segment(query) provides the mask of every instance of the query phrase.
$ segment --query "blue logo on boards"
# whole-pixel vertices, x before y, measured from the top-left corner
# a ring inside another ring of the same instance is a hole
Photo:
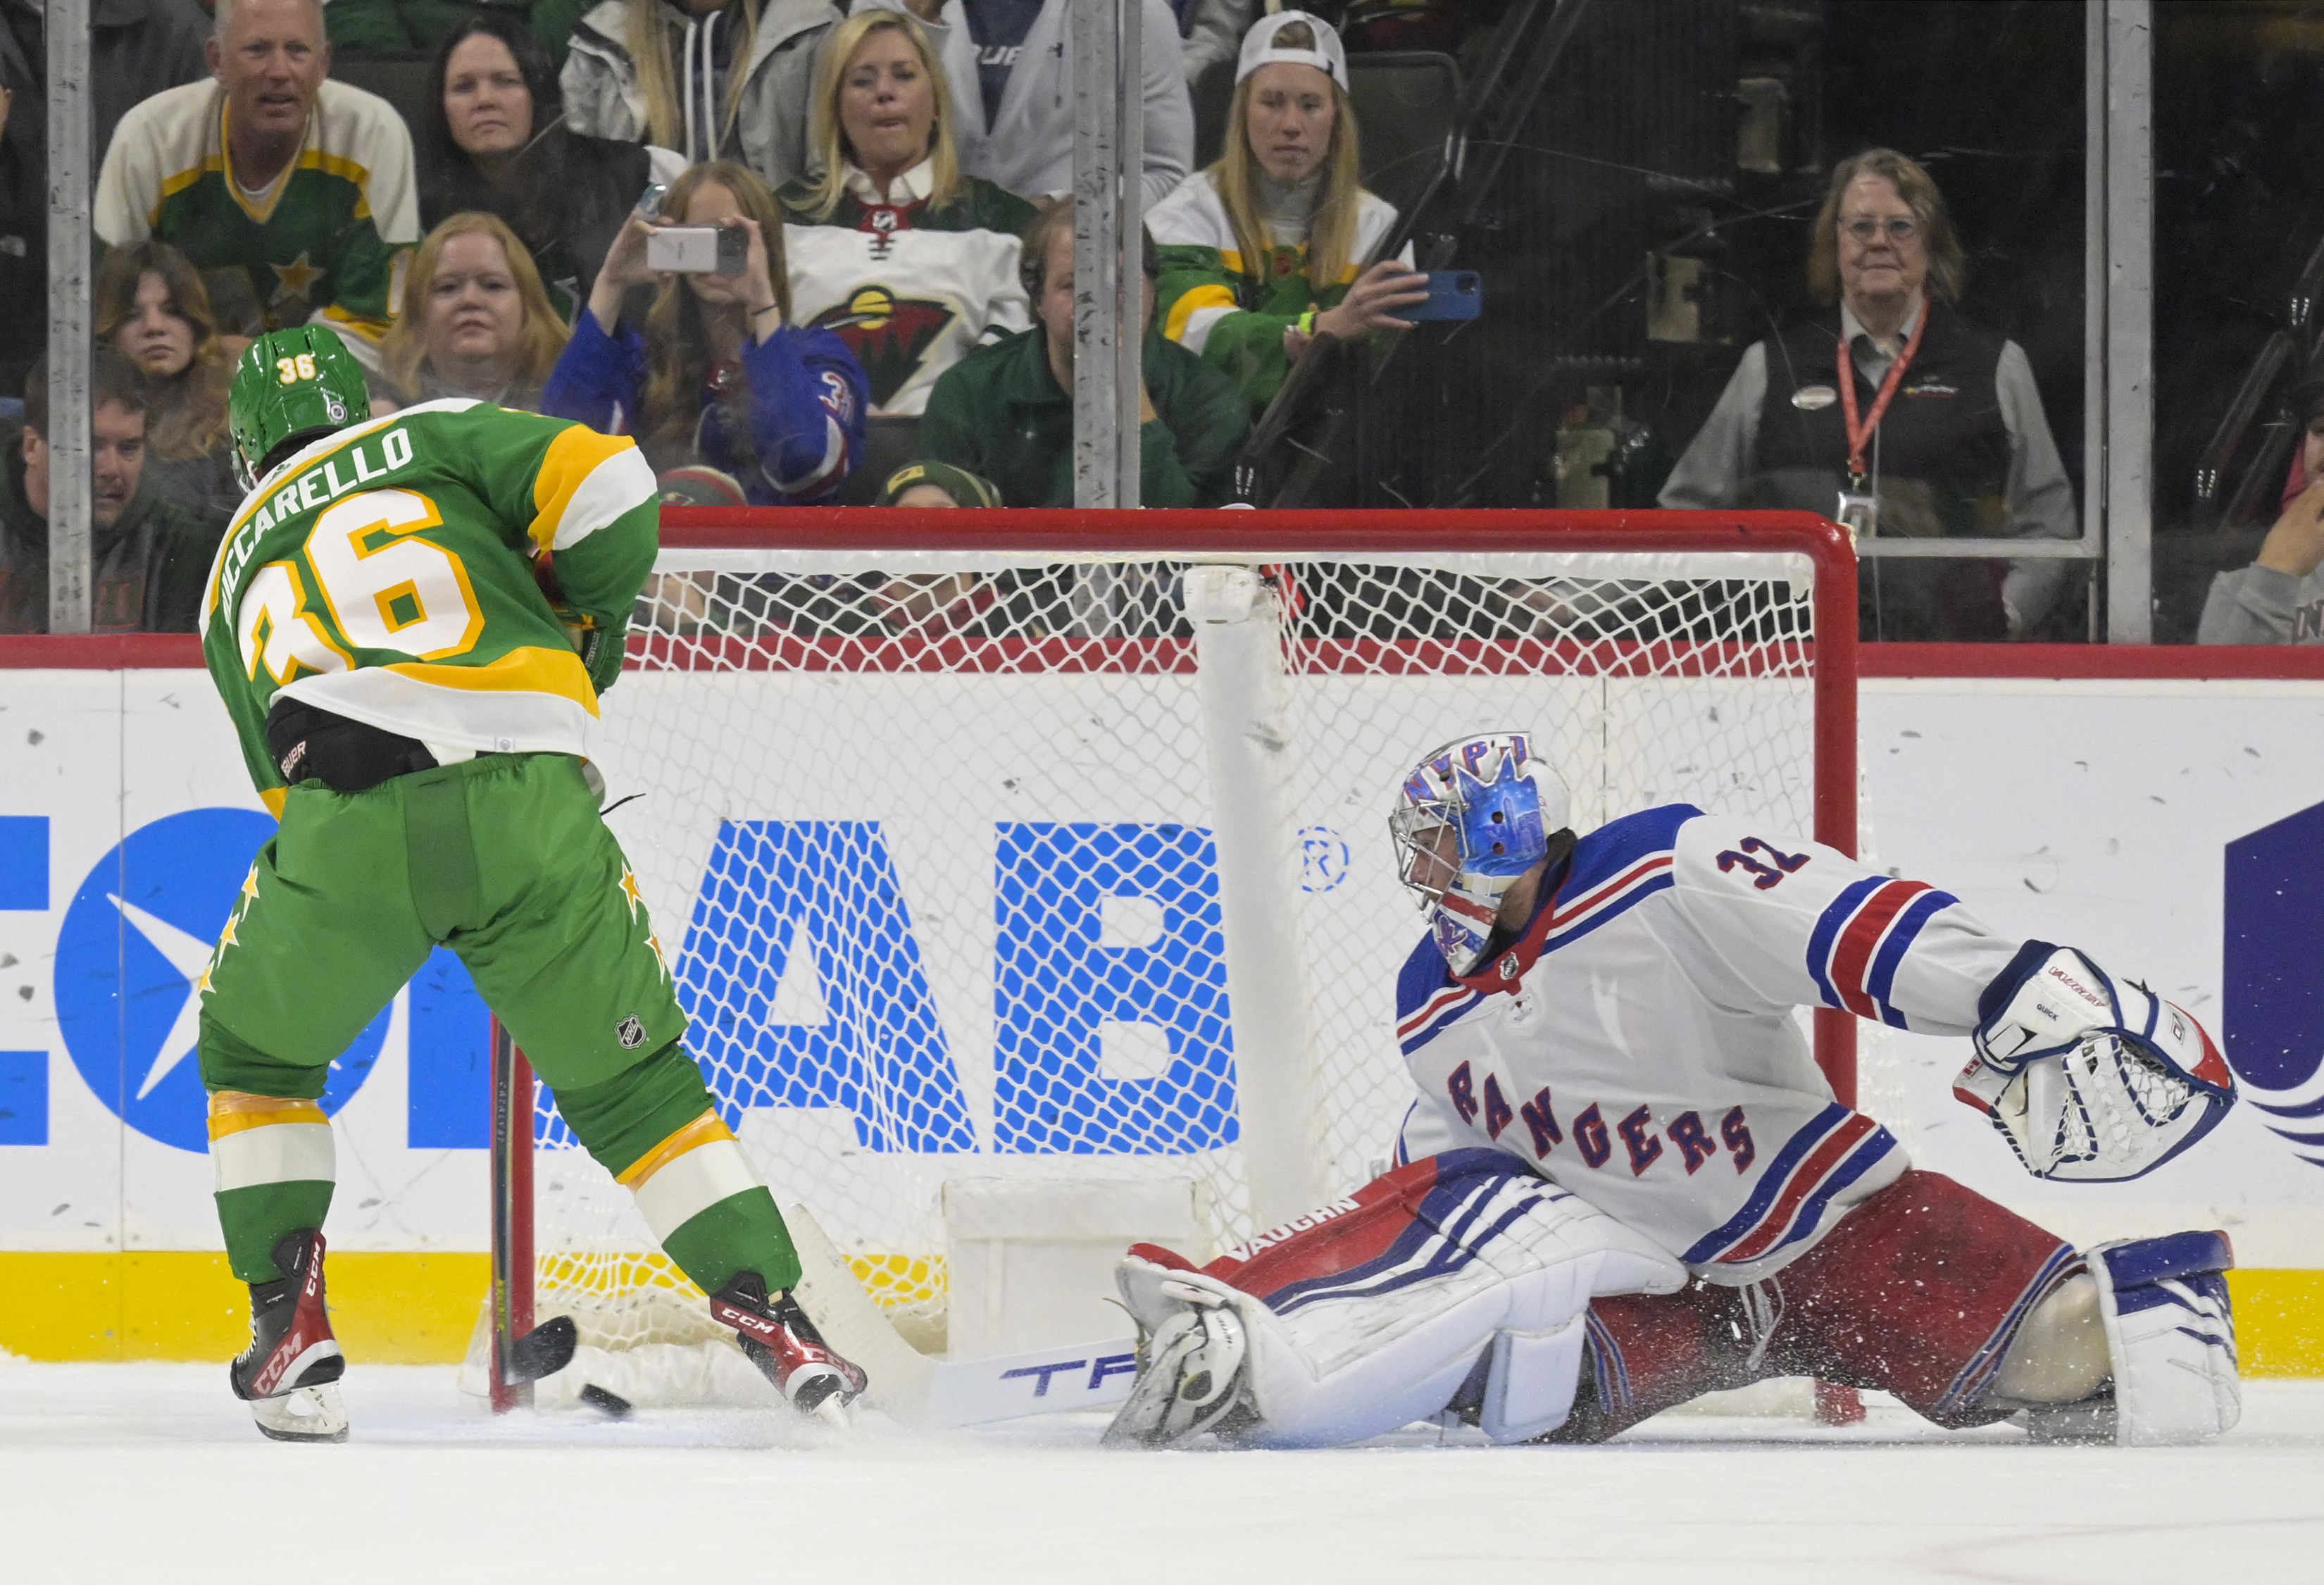
[[[202,808],[166,817],[134,832],[99,861],[74,895],[58,938],[54,984],[60,1030],[68,1053],[96,1096],[140,1134],[189,1152],[207,1152],[207,1101],[195,1053],[201,1003],[194,988],[238,895],[253,857],[275,830],[275,821],[253,811]],[[368,1077],[383,1043],[388,1016],[384,1010],[331,1067],[321,1104],[327,1113],[336,1113]]]
[[[2324,804],[2318,804],[2227,844],[2225,859],[2222,1048],[2250,1106],[2277,1120],[2266,1125],[2311,1164],[2324,1166],[2324,978],[2317,966],[2317,899],[2324,896]]]

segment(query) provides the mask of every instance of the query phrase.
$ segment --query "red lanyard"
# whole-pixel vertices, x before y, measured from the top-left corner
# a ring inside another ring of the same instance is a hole
[[[1838,343],[1837,375],[1842,394],[1849,446],[1848,465],[1851,489],[1862,490],[1868,473],[1864,450],[1880,422],[1918,348],[1931,314],[1930,305],[1924,301],[1912,335],[1885,376],[1868,421],[1859,423],[1854,370],[1847,337],[1843,336]]]

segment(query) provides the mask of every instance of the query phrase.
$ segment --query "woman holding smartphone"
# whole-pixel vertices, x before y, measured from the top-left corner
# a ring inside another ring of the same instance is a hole
[[[658,471],[699,462],[732,474],[752,505],[810,504],[829,499],[862,458],[868,390],[862,370],[844,342],[829,330],[793,325],[779,210],[763,183],[740,162],[721,160],[693,166],[671,186],[658,215],[634,213],[614,239],[542,398],[542,411],[610,432],[633,434]],[[648,254],[654,232],[673,227],[740,229],[748,241],[740,273],[656,269]],[[624,320],[623,299],[633,286],[655,288],[641,326]]]
[[[1219,161],[1191,177],[1150,210],[1146,220],[1161,250],[1157,311],[1165,333],[1233,378],[1250,400],[1254,418],[1265,409],[1317,330],[1345,339],[1409,326],[1402,312],[1427,300],[1427,278],[1390,259],[1360,271],[1360,263],[1379,248],[1397,218],[1395,207],[1360,188],[1357,123],[1348,94],[1345,53],[1331,24],[1300,11],[1262,16],[1244,37],[1224,150]]]

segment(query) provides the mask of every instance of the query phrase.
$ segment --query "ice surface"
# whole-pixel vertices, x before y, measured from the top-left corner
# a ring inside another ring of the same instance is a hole
[[[1093,1416],[1030,1421],[974,1433],[913,1434],[876,1420],[845,1437],[793,1424],[783,1412],[650,1412],[621,1424],[576,1413],[493,1417],[456,1392],[450,1368],[357,1367],[345,1386],[355,1438],[342,1447],[289,1447],[260,1440],[217,1366],[0,1364],[0,1578],[17,1585],[68,1581],[619,1581],[625,1585],[733,1577],[791,1581],[1361,1582],[1464,1579],[1879,1582],[1912,1580],[2077,1582],[2324,1580],[2324,1382],[2254,1381],[2238,1432],[2207,1449],[2138,1451],[2033,1447],[2008,1427],[1946,1434],[1877,1402],[1866,1425],[1840,1431],[1780,1419],[1664,1417],[1601,1449],[1488,1449],[1413,1430],[1358,1450],[1310,1454],[1102,1454]]]

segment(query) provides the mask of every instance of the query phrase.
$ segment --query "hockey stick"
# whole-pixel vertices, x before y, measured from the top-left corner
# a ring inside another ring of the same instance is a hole
[[[1056,1347],[1033,1353],[962,1362],[932,1360],[911,1347],[885,1317],[811,1215],[795,1205],[783,1210],[803,1267],[796,1295],[834,1348],[862,1367],[871,1378],[864,1401],[907,1425],[929,1429],[969,1426],[1074,1409],[1107,1407],[1125,1400],[1136,1371],[1136,1339],[1126,1337]]]

